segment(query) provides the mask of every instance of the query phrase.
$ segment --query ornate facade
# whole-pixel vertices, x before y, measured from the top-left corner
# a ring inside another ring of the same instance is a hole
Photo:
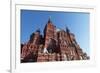
[[[38,30],[30,36],[30,40],[27,42],[29,43],[21,44],[21,62],[41,62],[56,61],[65,61],[80,60],[85,60],[89,59],[89,58],[86,53],[83,52],[83,51],[78,44],[75,39],[75,35],[74,34],[70,32],[68,28],[65,29],[67,30],[64,30],[56,28],[56,26],[54,26],[50,19],[49,19],[45,27],[44,31],[44,35],[42,35],[40,34],[40,30]]]

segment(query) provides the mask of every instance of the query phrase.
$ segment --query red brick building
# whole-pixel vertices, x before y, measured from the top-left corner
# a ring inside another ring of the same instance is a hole
[[[28,43],[24,44],[21,44],[21,62],[41,62],[56,61],[64,61],[79,60],[85,60],[89,59],[89,58],[86,53],[84,53],[78,44],[75,39],[75,35],[74,34],[70,32],[68,28],[66,28],[66,30],[56,28],[56,26],[54,26],[54,25],[51,21],[50,19],[49,19],[45,27],[44,31],[44,35],[43,37],[40,33],[40,30],[38,30],[30,36],[30,41],[29,39]]]

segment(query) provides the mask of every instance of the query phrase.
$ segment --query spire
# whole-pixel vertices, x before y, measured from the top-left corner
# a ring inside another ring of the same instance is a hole
[[[35,31],[39,33],[40,33],[40,29],[39,28]]]
[[[49,18],[48,23],[52,23],[51,20],[51,16],[49,16]]]
[[[70,32],[67,26],[66,27],[66,32],[69,33]]]

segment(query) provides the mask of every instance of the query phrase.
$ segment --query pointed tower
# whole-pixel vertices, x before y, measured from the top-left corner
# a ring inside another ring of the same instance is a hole
[[[51,17],[49,18],[44,30],[44,39],[45,39],[45,44],[44,44],[45,46],[44,46],[44,54],[46,52],[48,53],[48,49],[51,49],[49,48],[49,45],[50,47],[53,46],[51,45],[51,41],[53,43],[52,41],[54,41],[55,42],[56,38],[55,39],[56,27],[52,24],[51,19],[50,19]],[[51,45],[51,46],[50,45]]]
[[[34,44],[35,45],[39,44],[40,38],[40,29],[37,29],[36,32],[31,34],[30,39],[30,43]]]
[[[49,23],[53,23],[51,21],[51,17],[50,15],[48,22]]]

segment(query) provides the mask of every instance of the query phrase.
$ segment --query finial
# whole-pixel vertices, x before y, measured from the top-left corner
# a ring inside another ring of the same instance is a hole
[[[69,30],[67,26],[66,27],[66,32],[69,32]]]
[[[49,23],[51,23],[51,16],[49,16],[48,24]]]
[[[40,28],[39,28],[35,31],[38,32],[40,33]]]

